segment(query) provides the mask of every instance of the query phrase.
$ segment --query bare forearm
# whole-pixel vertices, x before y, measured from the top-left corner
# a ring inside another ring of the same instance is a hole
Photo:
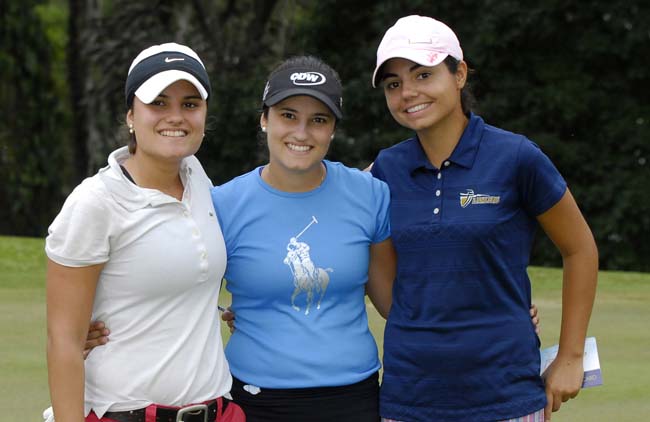
[[[84,422],[84,389],[85,385],[83,351],[91,314],[96,285],[103,265],[73,268],[64,266],[48,260],[47,281],[47,330],[48,334],[47,347],[48,370],[50,393],[56,422]]]
[[[564,268],[562,302],[562,318],[559,348],[559,354],[568,357],[582,357],[584,349],[584,342],[594,302],[597,282],[598,262],[597,252],[594,245],[577,253],[564,258]]]
[[[73,345],[72,342],[64,343],[48,338],[48,353],[47,351],[49,386],[56,422],[84,422],[84,367],[81,347]]]
[[[583,373],[583,364],[584,342],[594,301],[597,281],[598,257],[596,245],[592,233],[568,189],[561,200],[550,209],[538,216],[538,220],[563,257],[562,321],[558,354],[544,374],[546,388],[547,404],[545,408],[546,420],[551,420],[551,413],[559,410],[563,402],[575,397],[579,394]]]
[[[380,288],[368,286],[367,293],[372,303],[380,315],[385,319],[387,318],[392,304],[392,285],[386,284],[384,287]]]
[[[368,281],[366,291],[373,304],[382,317],[387,318],[392,304],[392,290],[393,284],[396,274],[396,254],[391,239],[371,245],[370,250],[370,261],[368,273]]]

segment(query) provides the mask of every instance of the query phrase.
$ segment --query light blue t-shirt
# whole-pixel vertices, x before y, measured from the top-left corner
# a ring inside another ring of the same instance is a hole
[[[297,388],[347,385],[361,381],[376,372],[380,367],[376,344],[369,330],[364,297],[368,271],[370,244],[386,240],[390,236],[389,217],[389,192],[386,184],[361,171],[348,168],[339,163],[324,161],[328,173],[320,187],[306,193],[287,193],[272,188],[261,179],[260,167],[212,190],[212,197],[223,231],[228,256],[226,274],[227,288],[232,294],[232,308],[236,315],[236,330],[225,349],[232,374],[246,383],[268,388]]]

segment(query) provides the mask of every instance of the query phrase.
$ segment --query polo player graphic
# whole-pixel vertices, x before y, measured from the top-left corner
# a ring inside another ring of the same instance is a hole
[[[328,272],[334,272],[331,268],[324,269],[316,266],[313,262],[310,256],[310,247],[307,243],[299,241],[298,238],[313,224],[319,223],[314,215],[311,222],[295,237],[291,237],[287,246],[287,254],[283,263],[289,266],[294,280],[294,290],[291,296],[291,305],[296,311],[300,311],[300,307],[295,304],[295,300],[298,295],[302,293],[306,293],[306,306],[305,315],[308,315],[314,300],[317,297],[316,309],[320,309],[320,305],[329,283],[329,276]]]

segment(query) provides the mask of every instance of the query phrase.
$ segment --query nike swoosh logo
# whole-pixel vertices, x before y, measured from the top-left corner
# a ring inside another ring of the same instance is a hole
[[[175,61],[182,61],[185,59],[183,58],[172,58],[166,57],[165,60],[166,63],[169,63]]]

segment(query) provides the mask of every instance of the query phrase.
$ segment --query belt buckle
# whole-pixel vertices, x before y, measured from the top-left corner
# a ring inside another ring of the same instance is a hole
[[[176,418],[176,422],[183,422],[184,415],[198,415],[200,411],[204,411],[204,419],[203,417],[204,422],[208,422],[208,406],[205,404],[198,404],[185,407],[178,410]]]

